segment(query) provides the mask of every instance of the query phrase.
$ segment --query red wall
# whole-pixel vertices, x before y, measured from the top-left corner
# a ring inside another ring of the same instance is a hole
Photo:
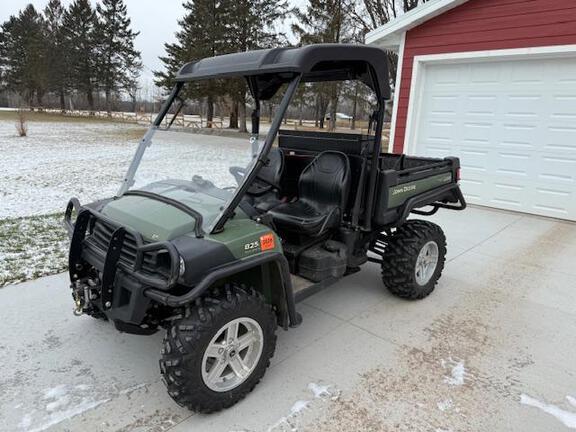
[[[576,44],[576,0],[472,0],[443,14],[407,32],[398,107],[394,152],[402,152],[404,146],[411,80],[414,56],[430,54],[535,47],[540,46]]]

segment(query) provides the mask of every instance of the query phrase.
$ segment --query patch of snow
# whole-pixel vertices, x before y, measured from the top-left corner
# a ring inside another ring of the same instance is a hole
[[[448,410],[452,408],[454,404],[452,400],[453,399],[447,399],[445,400],[437,403],[438,410],[443,411],[443,412]]]
[[[82,391],[85,391],[91,388],[92,386],[85,384],[78,384],[80,385],[76,385],[75,388]]]
[[[143,383],[125,389],[120,391],[119,394],[122,395],[126,395],[131,393],[139,389],[144,388],[149,384]]]
[[[306,400],[299,400],[295,402],[290,411],[290,416],[294,416],[299,414],[308,407],[311,402],[312,401]]]
[[[28,413],[21,421],[19,425],[20,429],[30,432],[40,432],[50,428],[64,421],[93,409],[109,401],[109,397],[105,399],[101,399],[91,390],[93,386],[86,384],[81,384],[71,385],[61,384],[41,391],[36,406],[42,406],[41,401],[47,401],[44,410],[37,410]]]
[[[109,401],[110,399],[96,401],[92,401],[86,398],[84,398],[79,404],[75,405],[68,409],[63,411],[58,411],[51,414],[50,415],[45,423],[35,428],[28,431],[29,432],[42,432],[55,425],[91,410]]]
[[[32,418],[30,414],[26,414],[18,425],[19,428],[26,430],[28,430],[32,424]]]
[[[70,402],[70,398],[66,395],[63,396],[58,398],[54,401],[47,404],[46,407],[46,411],[52,412],[53,411],[66,407]]]
[[[556,406],[551,404],[548,404],[524,394],[522,394],[520,400],[521,404],[537,408],[546,413],[553,416],[567,427],[572,429],[576,429],[576,413],[567,411]],[[574,398],[570,398],[569,401],[573,406],[573,402],[575,402]]]
[[[325,386],[314,383],[309,383],[308,385],[308,389],[312,392],[315,398],[329,397],[333,394],[329,391],[330,387],[331,386]]]
[[[450,358],[448,362],[444,360],[441,361],[442,367],[445,368],[449,367],[448,363],[452,363],[453,365],[450,372],[450,376],[444,376],[444,382],[450,385],[455,386],[460,386],[464,384],[466,372],[465,366],[463,361],[456,362]]]
[[[44,392],[44,398],[45,400],[52,399],[58,399],[62,397],[67,395],[68,391],[67,384],[63,384],[49,389]]]
[[[576,408],[576,398],[569,395],[565,397],[570,404],[571,405]]]
[[[298,431],[298,416],[309,406],[312,401],[308,400],[297,400],[290,409],[290,413],[286,416],[281,417],[277,422],[270,426],[267,430],[267,432],[272,432],[276,430],[281,427],[287,426],[291,431]]]
[[[288,415],[282,417],[267,429],[267,432],[273,432],[279,430],[284,430],[287,428],[292,432],[298,431],[298,423],[299,415],[311,405],[316,400],[320,400],[324,401],[329,400],[334,400],[338,399],[340,395],[340,391],[331,390],[332,386],[328,385],[323,385],[315,383],[309,383],[307,389],[313,394],[314,398],[313,400],[299,400],[294,403]]]

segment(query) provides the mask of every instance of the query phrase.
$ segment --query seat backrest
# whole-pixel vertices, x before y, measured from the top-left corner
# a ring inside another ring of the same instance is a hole
[[[330,207],[335,207],[343,210],[346,204],[348,197],[350,185],[350,167],[348,158],[344,153],[332,151],[327,151],[319,154],[303,171],[298,182],[299,199],[305,201],[310,205],[320,210],[324,210]]]
[[[272,148],[268,155],[268,162],[259,171],[255,180],[248,190],[248,194],[255,195],[260,195],[274,189],[279,189],[280,185],[280,181],[284,167],[284,156],[282,151],[278,148]]]
[[[274,147],[270,151],[268,155],[268,160],[267,164],[262,167],[258,173],[257,177],[275,186],[279,186],[280,179],[284,166],[284,159],[283,152],[279,148]]]

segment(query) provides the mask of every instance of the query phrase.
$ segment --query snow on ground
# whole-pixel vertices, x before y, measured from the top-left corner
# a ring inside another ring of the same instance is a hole
[[[325,402],[330,401],[335,401],[339,399],[341,392],[330,385],[323,385],[315,383],[309,383],[307,389],[311,392],[313,397],[312,399],[300,400],[295,401],[287,415],[282,417],[268,428],[266,432],[297,432],[299,429],[301,417],[304,412],[308,409],[317,401]]]
[[[134,152],[138,139],[133,132],[137,126],[110,122],[29,122],[28,137],[16,137],[13,121],[0,121],[0,153],[2,157],[0,161],[0,218],[40,215],[62,211],[70,197],[77,196],[84,202],[111,195],[115,193]]]
[[[571,429],[576,429],[576,412],[568,411],[552,404],[546,403],[525,394],[522,394],[520,400],[521,404],[537,408],[546,413],[551,415],[567,427]],[[570,396],[567,396],[567,400],[571,406],[576,407],[576,399]]]
[[[444,383],[454,386],[463,386],[466,373],[466,370],[462,361],[456,361],[451,358],[447,360],[442,360],[441,364],[444,369],[449,368],[451,374],[444,377]]]

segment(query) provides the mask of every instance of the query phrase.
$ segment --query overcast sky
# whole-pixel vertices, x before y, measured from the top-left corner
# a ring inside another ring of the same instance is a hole
[[[180,0],[125,0],[133,25],[133,29],[141,33],[136,40],[136,48],[141,51],[144,68],[142,72],[142,85],[147,86],[152,79],[152,71],[161,69],[162,65],[158,57],[164,54],[164,42],[174,41],[174,34],[177,29],[177,21],[184,15],[184,9]],[[15,14],[31,2],[37,9],[42,10],[50,0],[0,0],[0,22],[6,21],[10,15]],[[297,5],[304,5],[307,0],[291,0],[290,3]],[[64,5],[69,5],[73,0],[61,0]],[[91,0],[92,5],[96,4],[97,0]]]

